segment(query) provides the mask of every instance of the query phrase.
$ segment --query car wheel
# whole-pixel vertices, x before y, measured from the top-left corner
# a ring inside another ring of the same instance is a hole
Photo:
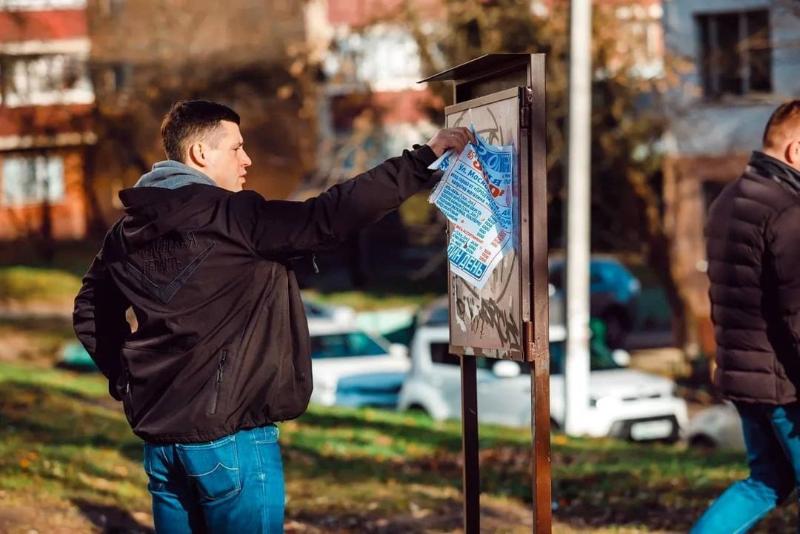
[[[703,450],[710,450],[716,448],[716,442],[710,437],[704,434],[693,435],[689,440],[690,447]]]

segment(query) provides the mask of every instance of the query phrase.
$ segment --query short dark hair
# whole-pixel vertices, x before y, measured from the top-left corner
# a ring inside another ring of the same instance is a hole
[[[185,100],[176,102],[165,117],[161,126],[162,139],[167,158],[173,160],[184,162],[188,148],[188,143],[198,137],[206,135],[217,128],[221,121],[229,121],[240,125],[240,116],[230,108],[222,104],[204,100]]]
[[[762,140],[764,148],[781,148],[774,145],[778,142],[778,135],[785,133],[786,128],[794,126],[800,128],[800,99],[796,99],[781,104],[772,114],[769,119],[765,128]]]

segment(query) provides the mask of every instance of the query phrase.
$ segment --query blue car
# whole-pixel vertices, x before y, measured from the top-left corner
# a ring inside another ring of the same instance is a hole
[[[614,257],[592,256],[590,263],[590,315],[594,318],[600,319],[605,326],[607,345],[613,349],[622,347],[627,336],[633,327],[637,303],[641,290],[640,281]],[[556,291],[563,296],[565,277],[565,263],[563,259],[554,259],[549,263],[549,281]]]

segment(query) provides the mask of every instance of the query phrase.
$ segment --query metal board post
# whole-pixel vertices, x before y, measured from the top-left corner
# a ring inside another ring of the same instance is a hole
[[[531,305],[536,309],[532,313],[535,322],[526,322],[526,359],[532,362],[531,377],[533,460],[533,511],[535,533],[551,532],[552,511],[550,427],[549,348],[549,314],[548,309],[549,297],[542,299],[540,295],[549,295],[548,284],[548,255],[547,232],[535,230],[547,227],[547,203],[542,201],[547,196],[545,159],[546,155],[545,64],[544,55],[533,55],[531,59],[530,80],[530,127],[528,131],[530,142],[530,154],[534,161],[530,168],[530,232],[530,283]]]
[[[466,534],[477,534],[480,530],[480,507],[479,503],[480,487],[478,440],[476,357],[472,356],[465,356],[461,358],[462,425],[462,452],[464,460],[462,475],[462,481],[465,505],[463,515],[464,530]]]

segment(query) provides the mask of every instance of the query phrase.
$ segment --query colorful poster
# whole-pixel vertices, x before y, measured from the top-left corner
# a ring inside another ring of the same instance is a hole
[[[477,288],[483,288],[493,269],[512,246],[512,220],[513,146],[493,146],[479,136],[474,130],[475,144],[469,143],[459,155],[449,150],[429,167],[445,171],[444,175],[428,200],[437,206],[453,225],[447,252],[451,271]]]

